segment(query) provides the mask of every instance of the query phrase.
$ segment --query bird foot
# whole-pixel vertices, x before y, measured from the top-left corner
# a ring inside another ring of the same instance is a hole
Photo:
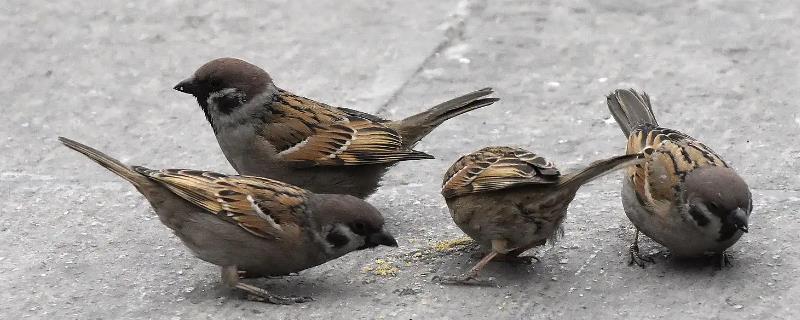
[[[629,250],[630,258],[629,265],[635,264],[644,269],[646,262],[655,263],[654,257],[648,256],[643,256],[640,252],[638,244],[632,244]]]
[[[536,262],[540,262],[539,258],[535,256],[522,256],[502,255],[497,255],[492,261],[500,261],[515,264],[520,264],[529,265],[533,264],[534,260]]]
[[[286,297],[273,294],[264,289],[240,282],[235,285],[235,287],[247,293],[247,300],[259,302],[264,302],[274,304],[285,305],[308,302],[314,300],[310,297],[302,297],[292,296]]]
[[[481,279],[477,278],[477,275],[469,274],[464,274],[459,276],[450,276],[444,277],[436,276],[432,279],[439,283],[447,285],[456,285],[475,286],[492,287],[496,287],[497,285],[493,279],[494,278],[485,279]]]
[[[289,296],[289,297],[274,295],[271,294],[266,296],[253,294],[247,294],[246,299],[250,301],[270,303],[280,305],[289,305],[299,303],[304,303],[309,302],[314,300],[310,297],[305,297]]]
[[[731,267],[733,266],[732,259],[732,255],[726,252],[724,252],[714,256],[717,260],[716,268],[717,270],[721,270],[727,267]]]
[[[533,264],[534,260],[537,262],[541,262],[539,258],[535,256],[518,256],[506,254],[498,254],[491,260],[494,262],[504,262],[514,264],[520,264],[529,265]],[[475,252],[470,256],[474,259],[482,258],[486,254],[482,252]]]

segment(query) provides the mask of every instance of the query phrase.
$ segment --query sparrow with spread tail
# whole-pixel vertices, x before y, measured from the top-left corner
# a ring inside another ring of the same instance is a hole
[[[440,104],[426,111],[398,121],[392,121],[359,111],[329,105],[296,95],[276,86],[267,72],[252,64],[235,58],[221,58],[210,61],[198,69],[192,76],[176,85],[173,89],[195,96],[213,130],[225,156],[239,174],[268,177],[302,187],[314,192],[349,194],[363,199],[375,192],[388,168],[398,161],[432,159],[432,155],[410,149],[419,141],[444,121],[464,113],[492,104],[499,99],[484,97],[494,92],[489,88],[475,91]]]
[[[487,254],[469,271],[461,276],[444,279],[448,283],[462,284],[481,283],[477,278],[479,272],[491,259],[512,260],[523,260],[519,255],[528,249],[545,244],[548,239],[552,241],[561,229],[561,223],[566,215],[568,206],[581,186],[606,173],[640,162],[642,157],[638,154],[625,155],[594,162],[586,168],[567,175],[561,175],[558,169],[544,158],[523,149],[507,147],[487,147],[473,153],[463,156],[448,169],[443,180],[442,192],[453,219],[460,229],[477,241]]]
[[[673,256],[695,257],[710,254],[719,255],[721,265],[728,264],[728,258],[723,252],[736,242],[748,229],[748,222],[752,209],[751,193],[745,181],[723,160],[711,149],[696,139],[676,130],[660,127],[655,118],[648,95],[631,90],[615,90],[607,98],[608,108],[627,139],[627,154],[639,153],[645,148],[651,148],[655,151],[647,155],[642,163],[628,168],[623,181],[622,200],[625,212],[636,228],[634,241],[630,248],[630,263],[644,266],[644,261],[652,262],[652,258],[639,255],[638,239],[639,231],[669,249]]]
[[[170,228],[198,258],[222,267],[222,280],[226,285],[248,293],[248,299],[278,304],[288,304],[310,301],[309,297],[282,297],[255,286],[240,281],[240,277],[260,277],[285,275],[322,264],[352,251],[375,247],[379,245],[397,246],[395,239],[385,230],[383,217],[373,206],[358,198],[348,195],[316,194],[288,184],[266,178],[226,175],[207,171],[174,169],[154,170],[138,166],[130,167],[92,148],[60,136],[60,141],[68,147],[82,154],[131,183],[148,200],[163,224]]]

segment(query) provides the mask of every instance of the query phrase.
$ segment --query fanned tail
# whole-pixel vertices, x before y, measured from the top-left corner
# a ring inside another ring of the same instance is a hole
[[[485,88],[461,96],[442,103],[418,114],[406,118],[402,120],[389,123],[388,126],[400,133],[403,138],[403,144],[407,147],[411,147],[437,127],[447,120],[467,112],[481,108],[490,105],[499,100],[498,98],[481,98],[493,93],[493,88]]]
[[[607,105],[612,115],[627,138],[636,127],[643,125],[659,126],[653,113],[651,104],[648,95],[643,92],[640,94],[633,89],[618,89],[607,96]]]

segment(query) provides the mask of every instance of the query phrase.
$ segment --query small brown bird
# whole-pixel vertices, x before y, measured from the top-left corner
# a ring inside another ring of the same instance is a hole
[[[442,192],[454,221],[467,235],[476,240],[487,254],[467,273],[459,277],[444,279],[450,283],[467,284],[476,279],[480,270],[492,259],[521,260],[520,254],[533,247],[545,244],[548,239],[553,240],[567,212],[567,207],[581,186],[604,174],[641,161],[642,156],[638,154],[625,155],[594,162],[588,167],[571,174],[562,176],[556,167],[542,157],[520,148],[502,147],[487,147],[462,157],[451,166],[444,176]]]
[[[489,88],[479,90],[440,104],[426,111],[399,121],[390,121],[360,111],[332,106],[293,94],[276,86],[267,72],[250,63],[235,58],[221,58],[210,61],[198,69],[192,76],[176,85],[173,89],[195,96],[214,132],[225,156],[239,174],[272,178],[305,188],[313,192],[349,194],[363,199],[375,192],[383,175],[396,161],[432,159],[431,155],[410,149],[419,141],[441,123],[453,117],[494,103],[497,98],[482,98],[494,92]]]
[[[652,262],[651,258],[639,255],[638,236],[640,231],[665,247],[675,256],[694,257],[710,254],[719,255],[721,266],[729,263],[724,251],[736,242],[748,229],[748,222],[752,207],[751,193],[746,182],[713,151],[701,142],[681,132],[659,126],[653,113],[649,98],[645,93],[640,94],[632,90],[615,90],[607,98],[608,107],[627,139],[627,154],[635,154],[648,147],[655,151],[647,155],[642,163],[628,168],[623,182],[622,197],[625,212],[636,228],[636,235],[630,249],[631,264],[644,265],[644,261]]]
[[[198,258],[222,267],[222,279],[225,284],[248,293],[248,299],[278,304],[288,304],[310,301],[309,297],[282,297],[240,281],[240,274],[247,278],[285,275],[322,264],[352,251],[375,247],[379,245],[397,246],[395,239],[385,230],[383,217],[374,207],[362,200],[348,195],[316,194],[288,184],[265,178],[242,176],[231,176],[207,171],[174,169],[154,170],[138,166],[130,167],[92,148],[60,136],[60,141],[68,147],[86,156],[134,185],[151,204],[163,224],[170,228]]]

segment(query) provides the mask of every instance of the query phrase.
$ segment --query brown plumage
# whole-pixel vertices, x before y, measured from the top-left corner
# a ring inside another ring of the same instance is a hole
[[[142,167],[129,167],[95,149],[61,136],[60,141],[68,147],[83,154],[133,184],[149,201],[162,222],[173,231],[198,258],[222,267],[224,283],[250,294],[249,299],[283,304],[309,301],[307,297],[282,297],[239,281],[239,273],[249,277],[278,276],[300,271],[323,263],[352,251],[382,245],[397,246],[392,236],[383,230],[383,218],[375,208],[362,200],[351,196],[318,194],[284,183],[266,178],[226,175],[207,171],[175,169],[154,170]]]
[[[530,248],[545,244],[548,239],[553,239],[559,229],[569,205],[580,186],[606,173],[641,161],[641,155],[636,154],[616,157],[595,162],[583,170],[563,176],[555,166],[542,157],[520,148],[502,147],[487,147],[462,157],[453,164],[444,176],[442,191],[454,221],[465,233],[478,242],[488,254],[471,271],[460,277],[451,280],[457,283],[465,283],[475,279],[483,266],[498,255],[506,259],[514,259]]]
[[[748,230],[748,221],[752,206],[751,194],[747,185],[725,161],[703,143],[681,132],[659,126],[653,113],[649,97],[632,90],[615,90],[607,98],[608,107],[627,139],[627,154],[640,153],[645,147],[655,150],[646,156],[644,162],[639,165],[628,168],[623,184],[622,198],[626,214],[638,230],[631,248],[631,262],[643,266],[643,261],[651,260],[640,256],[638,250],[638,231],[670,249],[671,253],[678,256],[698,256],[708,253],[718,254],[725,258],[723,251],[736,242],[742,234]]]
[[[252,64],[234,58],[222,58],[211,61],[197,70],[193,76],[175,86],[176,90],[194,95],[209,121],[228,160],[240,174],[268,177],[294,184],[319,193],[343,193],[365,198],[376,190],[383,175],[389,167],[399,161],[431,159],[431,155],[411,149],[421,139],[446,120],[466,112],[492,104],[497,98],[484,98],[493,92],[488,88],[476,91],[440,104],[426,111],[399,121],[391,121],[359,111],[333,106],[293,94],[274,85],[268,73]]]

